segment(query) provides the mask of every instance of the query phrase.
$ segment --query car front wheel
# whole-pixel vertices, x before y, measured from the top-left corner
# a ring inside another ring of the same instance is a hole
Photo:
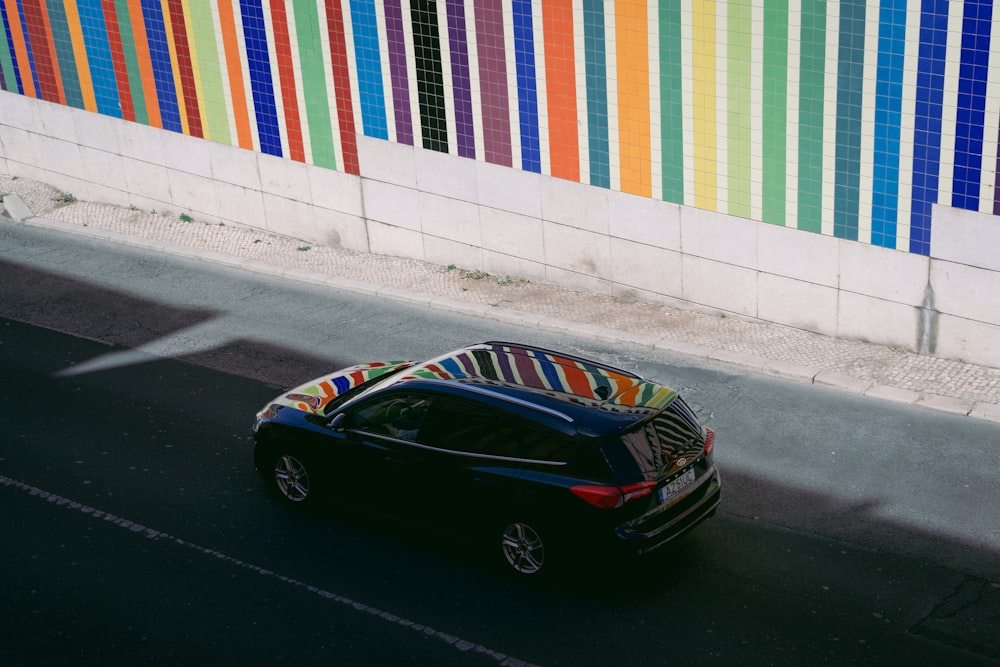
[[[293,504],[304,504],[314,499],[316,493],[307,463],[301,457],[288,453],[284,453],[276,457],[273,468],[273,479],[277,490],[284,500]]]
[[[502,534],[501,541],[502,552],[507,563],[516,573],[527,575],[538,574],[542,569],[546,561],[546,546],[539,531],[531,525],[523,522],[512,522],[507,525]]]

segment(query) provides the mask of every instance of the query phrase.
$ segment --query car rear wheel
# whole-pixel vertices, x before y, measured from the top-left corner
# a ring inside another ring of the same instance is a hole
[[[531,525],[523,522],[511,522],[504,528],[501,539],[502,552],[507,563],[516,573],[527,575],[539,574],[546,562],[546,546],[539,531]]]
[[[282,499],[289,503],[299,505],[308,503],[315,498],[316,491],[306,463],[301,456],[285,452],[279,455],[274,459],[273,474],[273,480],[276,488]]]

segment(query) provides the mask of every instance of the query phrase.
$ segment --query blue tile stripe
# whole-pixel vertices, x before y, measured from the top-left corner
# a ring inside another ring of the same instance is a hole
[[[920,41],[921,47],[917,65],[916,100],[914,119],[915,123],[913,142],[914,158],[912,180],[910,234],[910,252],[929,256],[930,248],[931,208],[937,202],[940,163],[943,101],[948,30],[948,0],[923,0],[921,7]]]
[[[906,26],[906,0],[883,0],[880,10],[877,75],[875,106],[875,134],[874,138],[872,212],[872,245],[894,248],[896,243],[899,189],[900,131],[902,105]]]
[[[364,136],[388,140],[388,130],[376,10],[374,0],[351,0],[350,5],[358,85],[359,106],[361,111]]]
[[[99,113],[119,118],[123,117],[118,88],[101,0],[77,0],[77,4],[96,101]]]
[[[261,152],[276,156],[282,156],[281,135],[270,65],[269,49],[262,5],[259,0],[241,0],[240,5],[246,49],[246,54]]]
[[[964,6],[961,55],[957,107],[952,194],[952,207],[976,211],[979,207],[986,97],[990,54],[990,35],[992,24],[992,0],[966,0]]]
[[[514,38],[521,144],[522,169],[537,173],[541,173],[541,160],[537,93],[532,16],[532,0],[513,0]]]
[[[141,0],[142,13],[150,51],[150,58],[163,128],[179,133],[183,132],[169,48],[161,3],[157,0]]]

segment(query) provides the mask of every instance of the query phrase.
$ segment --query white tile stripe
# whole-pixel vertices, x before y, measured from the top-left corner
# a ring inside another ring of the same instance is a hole
[[[788,0],[788,44],[786,76],[787,85],[786,94],[786,114],[787,138],[785,158],[786,207],[785,226],[797,229],[798,223],[799,162],[800,109],[800,101],[801,23],[802,16],[801,0]]]
[[[729,45],[728,36],[730,27],[729,22],[728,3],[720,1],[717,5],[716,20],[716,126],[717,130],[716,155],[717,189],[715,210],[724,213],[729,212],[729,172],[728,167],[730,159],[728,122],[729,112]]]
[[[544,22],[541,2],[532,2],[532,23],[534,47],[538,124],[538,134],[540,157],[540,169],[542,174],[551,175],[551,165],[547,97],[547,84],[544,35]]]
[[[912,210],[911,202],[913,179],[913,161],[914,157],[913,142],[915,130],[915,116],[918,66],[920,47],[919,41],[921,14],[919,3],[907,7],[906,39],[902,85],[899,170],[896,240],[896,249],[909,250],[911,224],[910,219]]]
[[[862,112],[860,147],[858,214],[858,241],[867,244],[871,244],[872,230],[873,182],[874,172],[875,99],[878,69],[879,49],[879,30],[880,8],[877,3],[866,2],[865,51],[863,74]]]
[[[647,16],[648,31],[649,37],[648,47],[650,106],[650,163],[651,197],[655,200],[662,200],[663,196],[662,178],[663,174],[662,130],[661,86],[660,55],[659,6],[651,3]]]
[[[583,18],[583,0],[573,0],[574,50],[577,99],[577,114],[579,131],[580,183],[585,184],[590,184],[590,159],[588,138],[590,134],[587,97],[585,34]]]
[[[621,191],[621,162],[622,138],[620,133],[619,116],[617,42],[615,6],[615,2],[606,2],[604,14],[606,84],[608,119],[608,154],[610,185],[610,190]]]
[[[827,38],[825,60],[827,68],[824,79],[824,139],[822,191],[823,195],[821,233],[832,236],[834,231],[836,143],[837,95],[837,69],[834,65],[839,62],[839,2],[827,2],[826,33]]]
[[[944,83],[941,131],[941,147],[939,165],[939,183],[937,203],[950,206],[952,200],[953,190],[955,135],[960,68],[961,64],[962,30],[964,2],[950,2],[949,7],[948,30]]]
[[[693,52],[693,11],[692,2],[697,0],[682,0],[681,13],[682,95],[683,145],[683,159],[684,167],[683,172],[684,206],[693,206],[694,200],[695,179],[694,174],[694,130],[693,85],[694,76],[692,56]]]

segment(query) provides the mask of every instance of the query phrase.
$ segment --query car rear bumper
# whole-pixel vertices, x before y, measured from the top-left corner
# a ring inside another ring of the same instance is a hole
[[[649,518],[620,525],[616,530],[617,537],[629,550],[642,554],[655,550],[690,530],[714,514],[721,500],[721,479],[717,469],[713,469],[703,482],[693,491],[671,507]]]

